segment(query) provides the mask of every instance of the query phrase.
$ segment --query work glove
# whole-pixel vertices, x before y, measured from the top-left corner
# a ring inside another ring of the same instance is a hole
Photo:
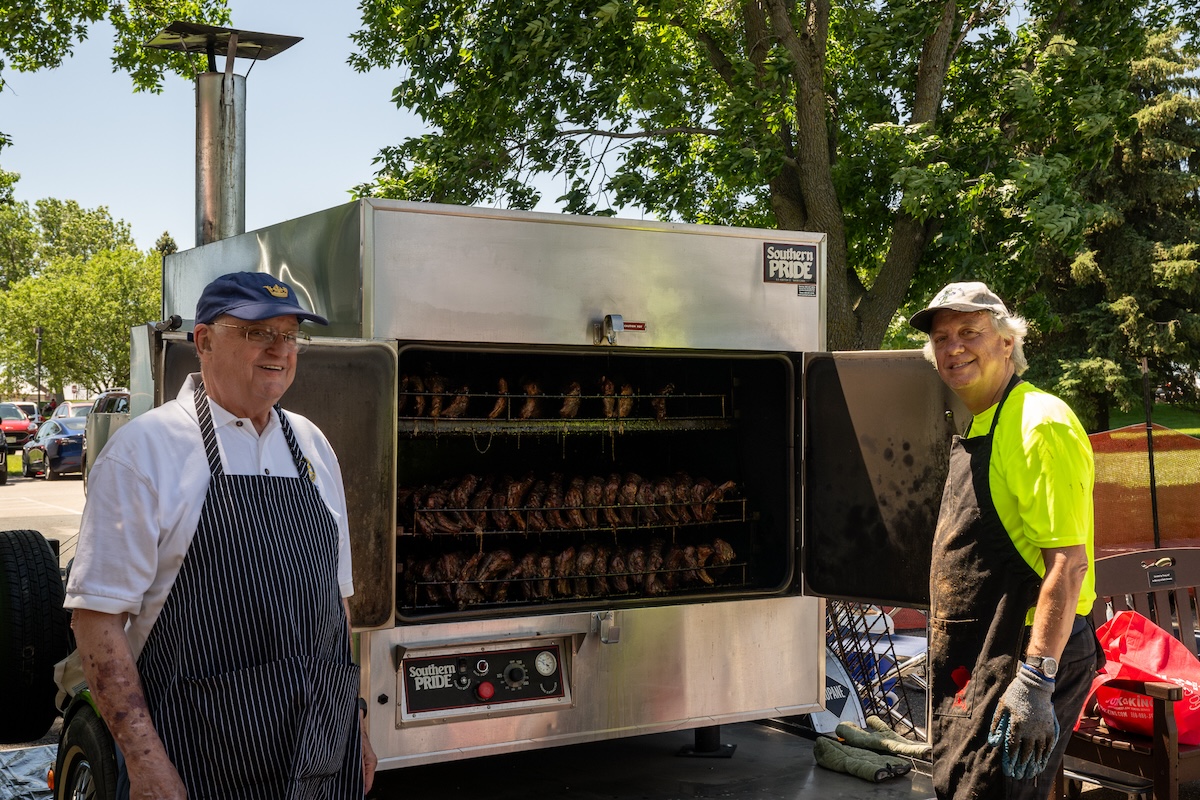
[[[1045,678],[1023,663],[1000,700],[992,720],[988,740],[989,745],[1002,748],[1002,769],[1006,776],[1020,780],[1029,779],[1041,773],[1046,767],[1060,732],[1051,701],[1055,683],[1053,679]]]
[[[840,722],[835,729],[835,734],[852,746],[869,749],[878,752],[895,754],[911,758],[918,758],[927,761],[931,759],[931,745],[924,743],[911,741],[892,730],[885,722],[875,715],[867,716],[866,723],[870,730],[866,730],[851,722]]]
[[[912,763],[907,759],[892,755],[884,755],[868,750],[847,745],[827,736],[817,737],[814,747],[814,759],[820,767],[852,775],[861,779],[876,783],[906,774],[912,769]]]

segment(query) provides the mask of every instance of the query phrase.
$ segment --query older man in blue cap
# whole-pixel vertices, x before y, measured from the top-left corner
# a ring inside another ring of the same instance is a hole
[[[371,784],[376,763],[362,719],[358,668],[351,659],[346,598],[353,592],[345,496],[337,460],[327,440],[309,420],[278,407],[309,339],[300,323],[328,321],[298,304],[293,287],[267,273],[226,274],[206,286],[197,304],[193,337],[200,364],[174,400],[135,419],[118,431],[93,465],[74,567],[66,590],[82,666],[97,705],[119,748],[118,797],[151,798],[220,797],[361,799]]]

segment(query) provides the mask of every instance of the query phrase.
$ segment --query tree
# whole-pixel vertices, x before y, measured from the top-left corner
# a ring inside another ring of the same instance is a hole
[[[164,231],[160,236],[156,242],[154,249],[164,256],[169,255],[178,251],[178,247],[175,241],[168,231]]]
[[[160,254],[154,251],[144,253],[129,248],[102,251],[85,260],[74,255],[53,261],[42,274],[25,278],[0,296],[0,359],[7,367],[7,379],[34,383],[37,375],[35,326],[43,329],[41,368],[44,386],[57,387],[76,382],[93,392],[130,383],[130,328],[158,318],[161,312]]]
[[[1071,252],[1078,246],[1089,211],[1074,185],[1079,170],[1101,169],[1130,107],[1127,66],[1143,37],[1135,0],[1023,4],[1030,17],[1016,26],[1008,2],[890,0],[866,5],[778,0],[724,4],[677,0],[663,2],[556,0],[535,4],[446,0],[365,0],[352,63],[357,69],[400,66],[406,76],[394,92],[396,104],[416,110],[433,132],[381,150],[376,181],[357,188],[360,194],[457,203],[495,202],[528,209],[541,198],[530,179],[545,173],[562,180],[565,211],[613,214],[613,207],[634,205],[660,217],[695,222],[805,229],[827,233],[828,344],[835,349],[879,346],[908,296],[924,297],[947,278],[992,273],[1008,289],[1025,291],[1023,280],[1047,245]]]
[[[113,220],[107,208],[103,205],[93,209],[84,209],[74,200],[62,201],[52,198],[35,201],[35,214],[40,232],[41,244],[38,257],[45,263],[66,258],[85,260],[102,251],[136,247],[129,226],[124,220]]]
[[[40,273],[52,260],[73,257],[85,260],[100,251],[135,247],[128,224],[121,220],[113,220],[107,208],[84,209],[74,200],[62,201],[51,197],[36,201],[32,207],[26,202],[0,203],[0,291],[6,290],[23,278]]]
[[[1132,130],[1118,142],[1109,169],[1087,176],[1080,190],[1102,212],[1088,227],[1082,250],[1073,258],[1047,258],[1037,288],[1047,302],[1043,326],[1031,341],[1039,356],[1031,359],[1031,374],[1063,395],[1091,428],[1107,429],[1111,409],[1137,407],[1142,397],[1141,357],[1146,357],[1156,385],[1167,386],[1176,402],[1197,403],[1195,376],[1200,370],[1200,171],[1200,58],[1195,54],[1194,41],[1168,17],[1149,39],[1144,54],[1134,62],[1130,90],[1139,99]]]
[[[22,278],[28,276],[35,267],[38,245],[38,233],[35,220],[28,203],[21,202],[0,203],[0,292],[6,290]]]
[[[88,34],[89,25],[107,18],[115,29],[113,66],[131,74],[135,90],[161,91],[162,74],[166,71],[187,75],[203,69],[199,57],[144,47],[144,42],[172,21],[186,20],[222,26],[230,19],[225,0],[130,0],[121,4],[103,0],[0,0],[0,92],[5,88],[5,68],[27,73],[57,67]],[[0,131],[0,149],[10,142]]]

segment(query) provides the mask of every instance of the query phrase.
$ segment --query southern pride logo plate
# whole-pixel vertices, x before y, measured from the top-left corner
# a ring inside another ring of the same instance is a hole
[[[763,282],[796,284],[798,296],[817,297],[817,246],[809,244],[775,243],[768,242],[763,244]]]

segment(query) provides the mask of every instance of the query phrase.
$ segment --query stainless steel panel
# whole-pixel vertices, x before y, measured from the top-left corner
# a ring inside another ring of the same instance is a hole
[[[163,319],[175,313],[181,316],[188,330],[192,326],[197,301],[205,285],[220,275],[237,271],[261,271],[280,277],[295,288],[305,306],[329,319],[331,323],[328,327],[309,324],[304,327],[315,335],[334,337],[362,337],[362,282],[360,266],[361,222],[360,203],[354,202],[167,256],[164,260],[163,301]]]
[[[164,318],[175,312],[190,323],[201,288],[218,275],[237,270],[265,271],[293,283],[310,308],[331,320],[330,328],[313,330],[318,335],[426,341],[594,345],[606,319],[620,317],[624,324],[615,334],[615,347],[819,351],[825,344],[825,237],[819,234],[548,214],[369,199],[356,202],[167,256],[164,269]],[[812,248],[812,281],[804,284],[765,279],[766,248],[770,243]]]
[[[154,407],[154,383],[157,374],[154,369],[155,330],[152,324],[131,328],[131,351],[130,416],[136,416]]]
[[[810,233],[743,229],[370,200],[366,202],[365,253],[366,328],[372,336],[418,340],[547,344],[594,344],[594,329],[608,315],[622,315],[626,329],[617,335],[617,346],[637,347],[809,351],[824,349],[824,235]],[[764,281],[764,245],[771,242],[813,245],[818,263],[811,297],[800,296],[797,284]],[[633,330],[630,323],[644,323],[644,330]]]
[[[682,729],[819,710],[825,693],[823,602],[815,598],[787,597],[619,610],[612,612],[620,633],[618,642],[604,644],[596,612],[403,627],[364,634],[363,651],[367,656],[363,679],[370,702],[370,737],[383,769],[654,732]],[[532,639],[565,636],[579,643],[571,662],[573,708],[506,713],[500,708],[492,717],[399,725],[396,705],[396,647],[423,648]]]
[[[949,445],[955,429],[954,414],[966,412],[919,351],[811,354],[805,364],[805,429],[803,565],[806,592],[864,602],[927,607],[931,549],[948,463]]]

